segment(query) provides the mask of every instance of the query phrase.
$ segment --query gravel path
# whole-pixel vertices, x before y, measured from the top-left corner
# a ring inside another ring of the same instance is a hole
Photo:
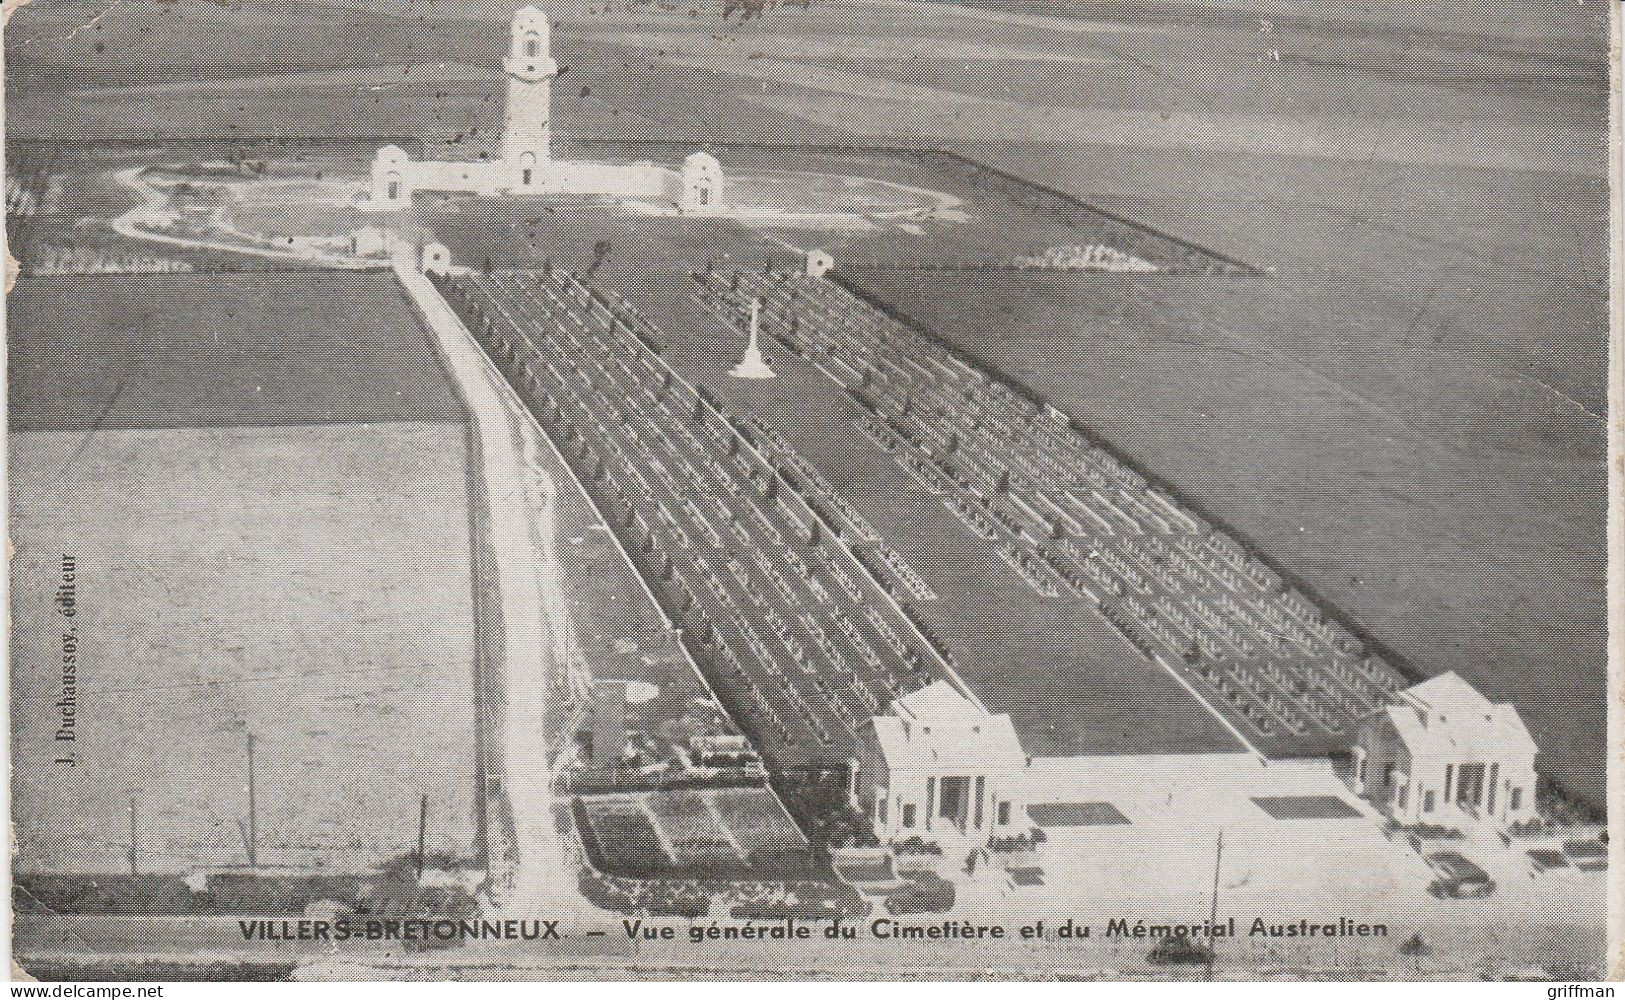
[[[491,726],[489,763],[512,815],[513,850],[505,858],[494,851],[490,883],[492,904],[506,915],[550,917],[583,904],[571,878],[560,877],[572,867],[554,821],[548,714],[554,679],[564,667],[569,651],[568,628],[553,550],[554,487],[536,461],[539,433],[508,387],[432,283],[408,263],[397,260],[395,272],[424,317],[472,418],[473,446],[470,457],[490,538],[492,585],[503,634],[493,643]]]

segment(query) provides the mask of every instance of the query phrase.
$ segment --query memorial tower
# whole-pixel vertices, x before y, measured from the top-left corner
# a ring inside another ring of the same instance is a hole
[[[513,182],[519,188],[531,187],[540,182],[539,172],[547,167],[550,156],[550,131],[551,83],[558,73],[558,66],[550,54],[550,27],[546,14],[535,6],[526,6],[515,12],[511,27],[510,51],[503,61],[507,84],[502,159],[515,171]]]

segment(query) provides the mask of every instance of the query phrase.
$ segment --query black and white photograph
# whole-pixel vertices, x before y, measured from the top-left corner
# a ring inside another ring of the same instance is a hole
[[[1524,981],[1528,998],[1613,996],[1611,936],[1610,725],[1625,693],[1610,684],[1610,408],[1618,3],[1587,0],[4,0],[10,972],[14,982],[1002,981],[1383,983]]]

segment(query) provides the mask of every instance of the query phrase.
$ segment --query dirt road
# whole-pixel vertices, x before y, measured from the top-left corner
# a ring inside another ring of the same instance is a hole
[[[232,240],[210,240],[192,236],[178,236],[156,230],[175,224],[181,218],[171,206],[169,195],[144,179],[147,167],[139,166],[119,171],[112,176],[143,199],[142,204],[107,222],[113,231],[129,239],[150,241],[194,249],[217,250],[343,269],[382,269],[383,261],[327,252],[311,247],[291,250],[255,245],[256,236],[228,226],[222,219],[217,220],[223,231],[237,238]]]
[[[490,579],[475,582],[491,589],[501,633],[491,644],[488,726],[488,787],[504,798],[512,819],[511,853],[492,852],[491,905],[507,914],[553,916],[584,905],[570,879],[559,876],[570,869],[567,848],[554,825],[552,757],[561,720],[549,716],[563,707],[551,703],[574,657],[553,546],[554,486],[537,463],[542,433],[431,282],[404,260],[396,260],[396,275],[429,324],[442,357],[473,420],[470,466],[475,472],[477,518],[487,527]]]

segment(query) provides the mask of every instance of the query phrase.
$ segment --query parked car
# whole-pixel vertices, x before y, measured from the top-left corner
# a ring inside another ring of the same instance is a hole
[[[1483,869],[1456,851],[1439,851],[1425,856],[1425,860],[1439,877],[1429,887],[1430,892],[1439,898],[1481,898],[1491,895],[1496,889],[1495,883]]]
[[[1564,842],[1563,851],[1579,871],[1596,871],[1605,870],[1607,866],[1607,845],[1601,838],[1586,840],[1569,840]]]
[[[1162,939],[1152,948],[1147,957],[1149,962],[1159,965],[1181,964],[1186,965],[1199,965],[1211,963],[1214,956],[1212,945],[1206,942],[1194,940],[1186,935],[1170,935]]]

